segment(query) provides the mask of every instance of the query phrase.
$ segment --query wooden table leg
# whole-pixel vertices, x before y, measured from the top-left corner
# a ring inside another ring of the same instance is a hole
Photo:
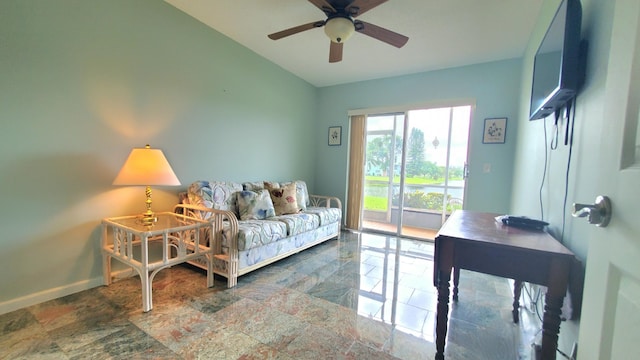
[[[542,328],[542,338],[541,359],[556,359],[557,346],[561,320],[560,316],[564,297],[567,291],[568,277],[570,269],[570,261],[553,260],[550,265],[550,277],[546,294]]]
[[[460,269],[457,267],[455,267],[453,271],[453,278],[454,276],[453,282],[454,286],[453,291],[453,299],[454,301],[458,301],[458,289],[460,274]]]
[[[436,316],[436,351],[435,360],[444,360],[444,355],[445,342],[447,331],[448,316],[449,304],[449,291],[451,271],[444,271],[442,269],[439,273],[438,290],[437,313]]]
[[[519,323],[519,306],[520,308],[519,300],[521,296],[522,285],[523,286],[522,282],[518,280],[514,280],[514,290],[513,311],[512,309],[513,321],[515,324]]]
[[[545,298],[545,307],[542,328],[543,328],[542,335],[542,359],[556,359],[556,351],[561,319],[560,321],[561,308],[564,298],[551,296],[548,292]]]

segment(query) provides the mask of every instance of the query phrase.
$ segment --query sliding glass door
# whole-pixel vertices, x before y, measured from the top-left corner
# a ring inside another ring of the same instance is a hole
[[[399,192],[402,170],[405,113],[393,113],[368,116],[366,122],[365,181],[364,187],[363,228],[377,231],[397,233],[399,224],[397,197]],[[397,200],[394,206],[394,196]]]
[[[464,200],[468,134],[471,115],[471,106],[428,108],[395,113],[368,115],[366,122],[366,138],[364,202],[362,218],[364,229],[424,239],[432,239],[451,211],[462,208]]]

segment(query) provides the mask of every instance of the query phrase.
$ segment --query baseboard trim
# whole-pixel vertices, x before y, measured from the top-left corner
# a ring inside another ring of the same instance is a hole
[[[103,285],[103,277],[101,276],[90,279],[59,287],[49,289],[10,300],[2,302],[0,302],[0,315],[31,306],[86,290]],[[130,269],[126,269],[112,273],[113,277],[117,279],[132,276]]]

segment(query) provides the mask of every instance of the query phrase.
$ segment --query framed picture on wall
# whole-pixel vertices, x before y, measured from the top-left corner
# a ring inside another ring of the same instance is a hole
[[[505,144],[505,139],[507,122],[507,118],[488,118],[484,120],[484,124],[483,143],[488,144]]]
[[[328,134],[328,145],[331,146],[340,146],[341,144],[341,126],[332,126],[334,127],[329,127]]]

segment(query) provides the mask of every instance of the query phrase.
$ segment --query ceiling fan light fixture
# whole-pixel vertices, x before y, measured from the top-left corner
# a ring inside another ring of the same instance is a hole
[[[338,43],[342,43],[346,41],[355,31],[355,27],[353,22],[351,19],[344,17],[333,17],[326,21],[324,28],[325,34],[330,38],[332,42]]]

